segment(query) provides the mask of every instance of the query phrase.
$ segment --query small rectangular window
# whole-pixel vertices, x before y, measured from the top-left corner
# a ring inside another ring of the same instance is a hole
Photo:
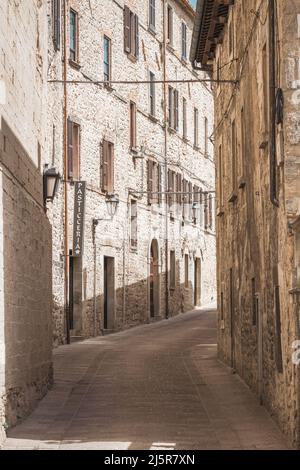
[[[168,4],[167,13],[167,34],[168,42],[172,47],[173,43],[173,10],[171,6],[169,5]]]
[[[150,115],[154,117],[155,117],[155,76],[153,72],[150,72]]]
[[[189,286],[189,255],[187,254],[185,254],[185,288],[188,288]]]
[[[52,0],[52,9],[53,29],[53,41],[55,49],[56,50],[60,50],[61,38],[61,0]]]
[[[194,108],[194,145],[197,149],[199,145],[199,112],[197,108]]]
[[[137,201],[135,200],[131,200],[131,232],[130,243],[132,248],[136,248],[137,246],[137,232],[138,234],[137,228],[138,230],[137,223]]]
[[[170,287],[171,289],[175,289],[176,287],[176,264],[175,251],[170,251]]]
[[[70,9],[70,59],[74,62],[78,62],[78,13],[72,9]]]
[[[114,191],[114,144],[105,140],[103,141],[102,150],[102,190],[109,193]]]
[[[80,126],[68,119],[68,178],[72,180],[80,180]]]
[[[106,36],[104,36],[104,64],[103,62],[104,68],[104,80],[105,82],[109,82],[111,79],[111,39]]]
[[[182,59],[185,60],[187,59],[187,27],[186,23],[182,22]]]
[[[155,13],[156,4],[155,6],[155,0],[149,0],[149,28],[153,31],[155,31],[156,22]]]
[[[134,102],[130,102],[130,148],[132,149],[136,149],[137,145],[136,125],[136,105]]]
[[[185,98],[183,98],[182,106],[182,110],[183,126],[183,138],[186,139],[187,137],[187,102]]]

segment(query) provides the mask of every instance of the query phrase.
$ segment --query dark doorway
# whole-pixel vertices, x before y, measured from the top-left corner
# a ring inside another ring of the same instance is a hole
[[[104,257],[104,325],[103,323],[104,330],[114,330],[115,305],[115,262],[114,258],[110,257]]]
[[[195,278],[194,279],[194,305],[196,306],[200,306],[201,304],[201,260],[198,258],[195,259],[194,274]]]
[[[150,317],[153,318],[157,317],[159,314],[159,286],[158,263],[158,245],[157,240],[153,240],[151,245],[150,260]]]
[[[72,257],[72,250],[70,250],[69,263],[69,326],[72,337],[82,337],[82,306],[83,308],[82,299],[83,288],[82,277],[82,257]]]

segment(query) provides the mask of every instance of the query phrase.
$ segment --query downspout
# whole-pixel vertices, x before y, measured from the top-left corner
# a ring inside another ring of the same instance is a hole
[[[276,49],[275,42],[276,44],[275,25],[275,0],[270,0],[269,5],[269,70],[270,82],[269,84],[270,88],[269,92],[270,106],[269,130],[270,140],[270,198],[273,205],[278,207],[279,203],[277,195],[277,170],[276,147],[276,129],[275,125],[276,119],[276,104],[275,100],[276,88]]]
[[[165,238],[165,264],[166,268],[165,281],[165,302],[166,318],[169,319],[169,258],[168,260],[169,253],[168,230],[169,232],[168,204],[168,165],[167,154],[168,150],[167,117],[167,86],[166,82],[167,78],[166,57],[166,44],[167,36],[166,13],[166,0],[163,0],[163,78],[164,82],[163,87],[164,117],[164,147],[165,169]]]
[[[68,121],[68,111],[67,104],[68,106],[67,93],[67,0],[64,0],[63,16],[64,26],[64,41],[63,56],[64,66],[63,70],[64,80],[64,135],[63,140],[64,138],[63,146],[64,150],[64,252],[65,274],[64,297],[64,309],[66,328],[66,334],[67,344],[70,344],[70,330],[69,307],[69,254],[68,231],[68,147],[67,143]]]

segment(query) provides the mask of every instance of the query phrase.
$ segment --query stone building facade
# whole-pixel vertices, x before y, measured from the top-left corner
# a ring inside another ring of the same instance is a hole
[[[43,200],[43,160],[46,148],[47,68],[47,14],[45,1],[31,0],[24,2],[14,2],[3,0],[0,4],[0,444],[4,437],[5,429],[14,424],[29,413],[37,401],[45,394],[52,382],[52,275],[51,271],[52,259],[52,249],[51,227],[45,212]]]
[[[257,394],[262,402],[274,417],[292,444],[299,447],[299,368],[295,341],[299,340],[300,260],[299,240],[300,198],[299,70],[300,32],[300,1],[283,0],[267,2],[258,0],[222,2],[211,0],[199,0],[198,5],[191,54],[192,62],[210,72],[213,79],[233,81],[216,83],[214,91],[215,109],[215,128],[213,136],[217,171],[217,271],[219,318],[218,325],[219,357],[233,368]]]
[[[88,337],[122,329],[174,315],[215,300],[215,230],[213,216],[214,199],[214,168],[212,145],[208,138],[213,126],[213,108],[210,84],[197,82],[206,77],[205,73],[196,74],[187,60],[195,14],[187,1],[110,0],[106,2],[70,0],[66,2],[66,11],[60,11],[60,2],[48,2],[49,24],[49,46],[48,135],[48,161],[66,176],[58,197],[49,211],[53,232],[54,341],[56,345],[66,342],[68,317],[70,321],[71,337]],[[74,194],[76,181],[86,182],[83,256],[76,256],[73,238]],[[67,315],[64,308],[67,296],[70,308]],[[116,198],[118,202],[116,212],[112,202]],[[65,276],[69,278],[64,289]],[[64,76],[68,84],[62,83]]]

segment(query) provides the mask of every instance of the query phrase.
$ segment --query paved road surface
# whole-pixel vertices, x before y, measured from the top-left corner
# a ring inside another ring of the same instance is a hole
[[[215,323],[216,315],[214,311],[196,311],[170,320],[137,328],[124,332],[62,347],[55,351],[55,386],[26,421],[10,431],[4,449],[104,449],[108,450],[123,449],[183,449],[187,450],[202,449],[285,449],[286,445],[281,434],[265,410],[259,406],[256,398],[243,383],[216,359],[216,336]]]

